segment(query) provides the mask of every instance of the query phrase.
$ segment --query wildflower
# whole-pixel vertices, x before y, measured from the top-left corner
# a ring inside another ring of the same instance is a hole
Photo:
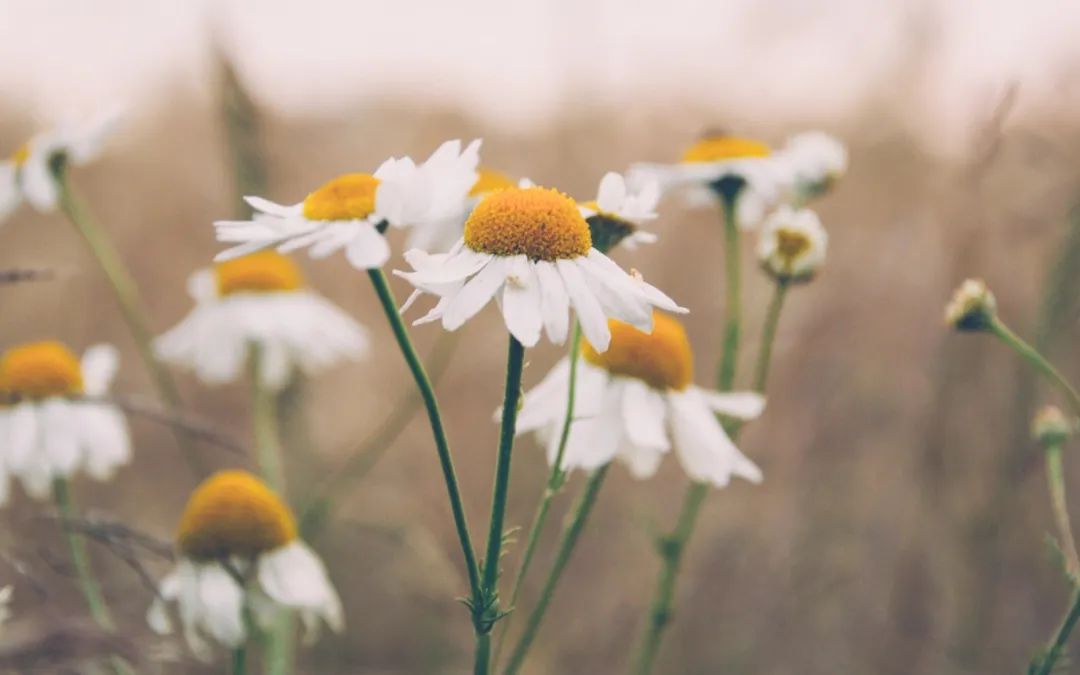
[[[105,141],[114,131],[120,119],[119,113],[112,112],[97,117],[83,124],[62,126],[36,135],[18,149],[6,160],[0,160],[0,224],[25,200],[36,210],[46,212],[54,211],[58,204],[60,188],[57,182],[56,169],[62,163],[81,165],[93,160],[98,156]]]
[[[576,375],[574,417],[561,468],[594,470],[617,458],[626,464],[634,476],[641,479],[654,475],[663,456],[673,447],[690,479],[725,487],[733,474],[756,483],[762,478],[759,468],[739,451],[716,418],[717,413],[740,419],[758,418],[764,406],[764,399],[756,393],[721,393],[694,386],[692,351],[682,324],[673,318],[657,312],[651,335],[624,323],[611,321],[611,346],[601,354],[589,344],[584,344]],[[548,461],[554,464],[566,411],[570,365],[565,357],[526,396],[517,420],[516,433],[535,432],[547,448]]]
[[[836,181],[847,171],[848,155],[846,147],[839,140],[824,132],[818,131],[811,131],[798,134],[788,139],[784,146],[777,154],[785,175],[785,181],[792,197],[799,201],[828,192]]]
[[[344,359],[358,359],[367,352],[368,340],[365,329],[328,300],[305,287],[301,272],[293,260],[273,251],[261,251],[195,272],[188,281],[189,292],[196,303],[195,308],[176,326],[155,340],[155,350],[163,360],[192,369],[200,379],[209,384],[220,384],[238,379],[254,345],[258,351],[257,371],[262,384],[277,391],[287,384],[295,369],[311,374]]]
[[[975,279],[966,279],[956,291],[945,309],[945,318],[946,324],[960,331],[977,331],[986,330],[996,318],[996,300],[984,281]]]
[[[407,309],[420,292],[435,294],[441,298],[435,308],[415,323],[423,323],[440,319],[445,330],[456,330],[495,297],[509,332],[525,346],[536,345],[543,329],[552,342],[564,343],[568,332],[568,310],[573,305],[585,335],[600,350],[606,350],[610,337],[606,318],[616,318],[651,331],[653,306],[680,312],[686,311],[657,289],[627,273],[593,247],[589,227],[573,200],[556,190],[532,187],[504,189],[488,196],[476,206],[465,225],[464,237],[446,254],[429,255],[416,249],[405,254],[414,271],[400,274],[418,289],[402,309]]]
[[[1074,427],[1057,406],[1048,405],[1039,410],[1034,417],[1032,425],[1032,435],[1040,444],[1046,447],[1060,445],[1066,441],[1074,432]]]
[[[259,479],[244,471],[219,471],[199,485],[190,497],[181,518],[175,542],[179,559],[174,569],[161,582],[158,595],[146,616],[152,628],[161,634],[172,632],[172,623],[165,603],[176,601],[185,638],[193,652],[204,658],[210,652],[206,637],[229,649],[241,646],[249,635],[244,616],[247,609],[259,626],[267,626],[280,609],[297,609],[309,640],[315,638],[321,620],[338,633],[345,627],[341,602],[328,577],[324,564],[298,537],[296,520],[286,504]]]
[[[109,480],[117,469],[131,459],[131,443],[126,419],[116,406],[100,399],[106,395],[117,368],[118,356],[114,347],[102,344],[89,348],[80,360],[62,343],[53,340],[13,346],[0,356],[0,463],[7,471],[0,471],[0,483],[6,483],[6,473],[20,479],[26,491],[35,498],[47,498],[54,479],[71,477],[81,470],[98,480]],[[0,489],[0,504],[4,493],[7,489]]]
[[[323,258],[343,249],[349,262],[357,269],[374,269],[382,266],[389,257],[390,249],[382,233],[385,227],[412,228],[416,236],[433,243],[445,228],[463,213],[470,189],[476,182],[480,141],[474,141],[462,151],[460,141],[445,142],[422,164],[418,165],[409,157],[388,159],[373,174],[353,173],[338,177],[318,188],[297,205],[285,206],[257,197],[244,198],[257,211],[251,221],[216,221],[217,240],[237,244],[218,255],[216,261],[224,261],[272,246],[282,253],[308,248],[312,257]]]
[[[757,249],[758,258],[763,268],[777,280],[786,283],[809,281],[824,262],[828,237],[817,215],[808,209],[795,209],[783,204],[764,223]]]
[[[643,223],[657,218],[656,207],[660,197],[659,184],[654,180],[647,180],[635,190],[631,189],[622,175],[614,172],[608,172],[601,181],[596,200],[578,205],[582,214],[589,226],[594,248],[606,252],[624,240],[627,248],[634,248],[640,243],[655,243],[656,235],[638,229]]]

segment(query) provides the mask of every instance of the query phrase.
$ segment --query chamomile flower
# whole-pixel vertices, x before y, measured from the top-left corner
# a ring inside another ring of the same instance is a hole
[[[795,209],[783,204],[764,223],[758,243],[757,254],[763,269],[776,280],[787,283],[808,282],[825,261],[828,236],[817,215],[809,209]]]
[[[350,264],[358,269],[380,268],[390,256],[390,248],[382,232],[386,227],[411,228],[418,241],[433,242],[462,217],[470,190],[476,181],[480,141],[473,141],[463,151],[459,140],[445,142],[423,163],[418,165],[409,157],[388,159],[373,174],[355,173],[340,176],[318,188],[297,205],[281,205],[256,196],[244,198],[257,211],[252,220],[215,222],[218,241],[237,244],[218,255],[216,261],[224,261],[270,247],[284,253],[308,247],[311,257],[323,258],[343,249]]]
[[[848,152],[843,143],[829,134],[819,131],[811,131],[798,134],[788,139],[783,147],[777,154],[784,171],[786,188],[792,198],[801,202],[829,191],[835,182],[845,174],[848,164]]]
[[[246,610],[262,625],[267,625],[280,609],[297,610],[309,639],[314,638],[321,622],[339,633],[345,625],[341,602],[319,557],[299,539],[295,517],[281,498],[256,477],[244,471],[229,470],[215,474],[196,487],[182,515],[176,536],[177,566],[160,582],[159,595],[150,607],[147,618],[153,630],[163,634],[171,633],[173,625],[166,603],[175,602],[186,641],[194,653],[204,658],[211,652],[207,639],[227,648],[238,648],[249,636],[244,617]]]
[[[212,268],[197,271],[189,278],[188,289],[196,304],[193,310],[176,326],[155,340],[155,350],[162,360],[190,369],[206,384],[220,384],[235,380],[242,375],[253,346],[257,347],[259,376],[262,384],[273,390],[283,389],[296,369],[312,374],[345,359],[359,359],[367,352],[368,340],[366,330],[331,302],[305,287],[301,272],[293,260],[273,251],[261,251],[247,256],[219,263]]]
[[[0,464],[6,467],[0,474],[8,473],[21,481],[28,494],[38,499],[48,497],[54,479],[72,477],[82,470],[97,480],[109,480],[118,468],[131,459],[131,443],[126,419],[116,406],[99,399],[107,394],[118,365],[117,351],[110,345],[99,345],[89,348],[80,361],[62,342],[44,341],[11,347],[0,358]],[[7,481],[0,475],[0,484]]]
[[[656,209],[660,196],[659,184],[650,178],[633,190],[621,174],[609,171],[601,181],[596,199],[579,205],[580,211],[590,228],[594,249],[607,252],[620,243],[631,249],[642,243],[654,243],[657,239],[655,234],[638,229],[645,223],[657,219]]]
[[[564,343],[568,332],[570,306],[576,311],[585,336],[601,351],[606,349],[610,338],[607,318],[618,318],[647,331],[652,329],[652,306],[678,312],[686,311],[657,289],[625,272],[592,245],[589,227],[573,200],[558,191],[539,187],[503,189],[488,196],[476,206],[466,223],[463,238],[446,254],[431,255],[415,249],[405,255],[414,271],[396,273],[410,281],[420,292],[438,295],[438,305],[415,323],[441,320],[444,329],[456,330],[495,298],[509,332],[525,346],[537,344],[543,330],[552,342]],[[415,292],[403,310],[417,297]]]
[[[734,475],[756,483],[762,478],[759,468],[739,451],[716,418],[716,413],[746,420],[758,417],[764,408],[764,398],[750,392],[722,393],[693,386],[692,351],[682,324],[673,318],[657,312],[652,334],[646,334],[627,324],[611,320],[611,345],[602,353],[584,343],[577,370],[574,416],[561,468],[593,470],[618,459],[627,465],[634,476],[641,479],[654,475],[663,457],[673,448],[690,479],[724,487]],[[564,357],[536,387],[526,393],[517,421],[516,433],[534,432],[546,446],[549,463],[555,462],[567,404],[570,361]]]
[[[98,156],[104,143],[117,126],[120,116],[119,112],[111,112],[84,123],[63,126],[36,135],[17,149],[7,160],[0,160],[0,222],[3,222],[24,200],[38,211],[51,212],[58,206],[59,189],[54,173],[56,161],[63,161],[73,165],[81,165],[93,160]]]

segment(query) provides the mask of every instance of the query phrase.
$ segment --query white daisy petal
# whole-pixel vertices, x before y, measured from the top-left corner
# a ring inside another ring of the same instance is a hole
[[[765,406],[765,398],[761,395],[754,392],[719,392],[703,389],[698,389],[699,394],[713,411],[729,417],[744,420],[751,420],[761,416]]]
[[[606,351],[610,341],[610,332],[606,317],[600,304],[593,294],[579,268],[571,260],[559,259],[555,264],[564,284],[571,303],[576,313],[584,336],[598,353]]]
[[[443,327],[453,332],[478,312],[492,299],[505,282],[509,269],[509,260],[504,258],[494,257],[471,279],[467,282],[454,297],[450,298],[442,317]]]
[[[526,347],[534,347],[539,340],[543,321],[541,289],[532,265],[526,256],[522,255],[511,258],[506,282],[503,288],[502,303],[502,313],[509,331]]]

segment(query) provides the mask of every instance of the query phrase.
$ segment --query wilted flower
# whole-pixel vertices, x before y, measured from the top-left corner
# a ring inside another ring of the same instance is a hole
[[[755,419],[764,408],[764,398],[752,392],[722,393],[693,386],[692,351],[683,326],[673,318],[657,312],[652,334],[646,334],[627,324],[612,320],[610,349],[602,353],[585,343],[576,373],[574,417],[561,468],[593,470],[617,458],[624,462],[637,479],[654,475],[662,458],[673,448],[690,479],[724,487],[734,475],[759,483],[761,470],[738,450],[716,418],[717,413],[740,419]],[[554,463],[566,412],[570,366],[568,358],[563,358],[537,386],[525,394],[516,429],[518,433],[534,431],[546,445],[549,463]]]
[[[309,194],[302,202],[290,206],[280,205],[258,197],[244,198],[257,211],[252,220],[215,222],[218,241],[238,244],[218,255],[216,261],[227,260],[272,246],[284,253],[307,247],[314,258],[326,257],[343,248],[350,263],[358,269],[380,268],[390,256],[390,249],[381,231],[389,226],[414,228],[416,235],[433,241],[465,211],[469,190],[476,183],[480,141],[474,141],[462,151],[460,140],[444,142],[424,163],[417,165],[410,157],[388,159],[373,174],[353,173],[338,177]]]
[[[245,610],[262,626],[267,626],[281,609],[297,610],[310,638],[314,638],[321,621],[338,633],[345,626],[341,602],[319,557],[298,538],[295,517],[280,497],[253,475],[236,470],[219,472],[203,482],[191,495],[180,521],[176,541],[179,562],[161,582],[159,592],[148,613],[149,625],[160,633],[171,633],[172,623],[165,603],[175,601],[186,640],[193,652],[204,657],[210,653],[206,638],[233,649],[243,644],[248,637]]]
[[[1042,446],[1051,446],[1063,444],[1075,431],[1074,427],[1057,406],[1048,405],[1042,408],[1036,413],[1032,425],[1032,435]]]
[[[795,209],[783,204],[766,220],[761,231],[757,249],[758,258],[763,268],[776,279],[785,283],[809,281],[824,262],[828,237],[817,215],[809,209]]]
[[[416,249],[405,254],[414,271],[396,273],[410,281],[420,292],[434,294],[441,298],[435,308],[415,323],[423,323],[441,319],[444,329],[456,330],[496,297],[509,332],[525,346],[536,345],[543,329],[551,341],[562,344],[568,335],[570,306],[574,307],[585,335],[600,351],[606,350],[610,337],[606,318],[616,318],[651,331],[653,306],[680,312],[686,311],[657,289],[623,271],[618,265],[593,247],[589,228],[573,200],[556,190],[536,187],[506,189],[493,193],[479,203],[466,222],[464,236],[448,254],[430,255]],[[403,310],[418,296],[414,293]]]
[[[987,329],[996,318],[996,300],[984,281],[976,279],[966,279],[955,292],[945,311],[945,320],[948,325],[962,331],[979,331]]]
[[[794,198],[800,201],[827,192],[838,179],[846,172],[848,164],[848,153],[843,143],[829,134],[819,131],[811,131],[798,134],[788,139],[784,146],[777,154],[777,158],[784,173],[786,186]]]
[[[365,329],[330,301],[305,287],[301,272],[293,260],[273,251],[262,251],[195,272],[189,279],[188,290],[197,305],[179,324],[155,340],[155,350],[162,360],[193,370],[207,384],[220,384],[240,378],[253,346],[258,348],[257,372],[263,385],[278,391],[287,384],[295,369],[311,374],[328,367],[343,359],[358,359],[367,352],[368,340]]]
[[[20,479],[27,492],[35,498],[46,498],[55,478],[70,478],[81,470],[98,480],[107,480],[131,458],[131,444],[126,420],[117,406],[99,399],[107,394],[118,365],[116,349],[108,344],[88,348],[81,361],[62,342],[46,341],[20,345],[9,349],[0,356],[0,464],[7,468],[0,472],[0,504],[6,496],[7,473]]]
[[[656,208],[660,197],[659,184],[654,180],[648,180],[633,190],[621,174],[609,171],[600,182],[597,199],[578,205],[589,226],[594,249],[608,251],[621,242],[628,248],[634,248],[640,243],[654,243],[657,239],[655,234],[638,229],[645,223],[657,218]]]

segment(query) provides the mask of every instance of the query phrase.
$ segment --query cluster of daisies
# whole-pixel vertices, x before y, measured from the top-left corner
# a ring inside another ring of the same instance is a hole
[[[724,487],[734,477],[760,482],[762,472],[729,439],[718,417],[750,420],[761,414],[765,399],[752,392],[719,392],[693,384],[693,350],[678,316],[688,311],[636,271],[626,271],[606,254],[614,248],[653,244],[658,237],[648,229],[663,194],[676,194],[693,201],[738,186],[740,226],[759,231],[757,254],[763,268],[780,282],[808,281],[824,261],[827,237],[816,215],[803,205],[830,185],[847,168],[844,146],[822,133],[798,135],[776,151],[761,143],[719,134],[700,140],[676,164],[637,164],[626,174],[605,174],[594,199],[577,201],[560,190],[510,178],[480,165],[480,143],[446,142],[420,163],[408,157],[390,158],[370,173],[350,173],[331,179],[292,205],[249,196],[251,219],[214,222],[217,240],[228,245],[208,268],[194,272],[187,285],[194,305],[190,313],[153,343],[159,360],[191,371],[204,383],[217,386],[252,374],[261,385],[278,392],[298,373],[313,374],[346,361],[360,359],[370,350],[366,328],[308,286],[291,254],[304,250],[316,260],[341,253],[355,269],[375,273],[392,260],[393,231],[406,231],[405,268],[392,271],[414,289],[401,312],[432,296],[414,324],[438,323],[454,332],[493,302],[510,334],[526,348],[543,340],[562,345],[571,333],[571,310],[585,340],[575,366],[577,395],[562,468],[590,470],[619,459],[639,479],[655,474],[665,454],[673,450],[690,479]],[[260,479],[238,470],[213,475],[196,489],[182,515],[175,540],[178,563],[162,583],[148,618],[162,632],[172,629],[171,602],[192,650],[205,655],[209,640],[230,648],[244,643],[251,626],[267,625],[281,609],[296,610],[310,629],[322,622],[339,631],[344,621],[341,604],[321,560],[300,540],[291,508]],[[9,476],[17,478],[30,496],[46,497],[53,482],[81,472],[105,481],[132,456],[125,416],[107,394],[118,363],[114,348],[93,346],[79,360],[66,345],[50,341],[10,347],[0,358],[0,499],[7,497]],[[40,210],[55,208],[59,193],[55,165],[90,160],[112,123],[112,119],[36,138],[0,165],[0,219],[24,202]],[[516,431],[535,433],[554,462],[566,411],[571,363],[565,357],[525,395]]]

